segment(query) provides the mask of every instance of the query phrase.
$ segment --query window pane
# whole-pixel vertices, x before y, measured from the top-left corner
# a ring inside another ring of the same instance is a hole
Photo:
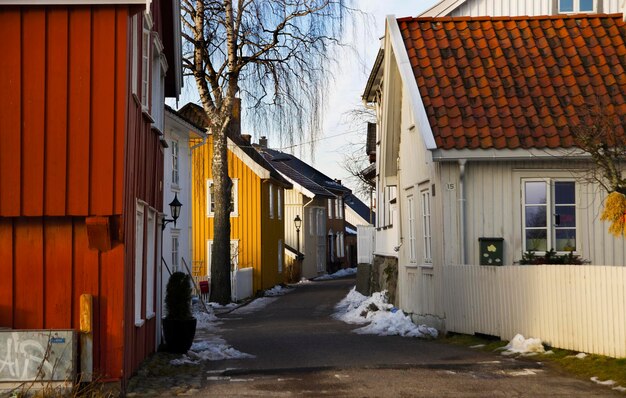
[[[575,206],[555,206],[555,212],[558,216],[557,218],[559,222],[556,226],[559,227],[576,227],[575,210]],[[555,223],[556,225],[556,220]]]
[[[575,182],[555,182],[555,204],[575,204]]]
[[[574,10],[573,4],[573,0],[560,0],[559,3],[559,12],[563,13],[564,12],[573,12]]]
[[[526,230],[526,250],[533,251],[547,251],[547,233],[546,229],[532,229],[530,230]]]
[[[525,210],[526,212],[526,227],[546,227],[547,223],[546,222],[546,206],[527,206]]]
[[[546,204],[546,183],[542,181],[537,182],[525,182],[525,204]]]
[[[593,0],[580,0],[580,12],[584,12],[593,11]]]
[[[576,250],[576,229],[557,229],[555,232],[556,237],[555,248],[556,251],[567,251],[567,252]]]

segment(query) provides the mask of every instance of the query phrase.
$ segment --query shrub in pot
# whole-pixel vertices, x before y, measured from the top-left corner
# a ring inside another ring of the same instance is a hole
[[[165,303],[166,315],[163,321],[163,329],[166,346],[166,351],[174,353],[186,353],[192,345],[195,334],[197,320],[192,316],[191,305],[191,298],[192,294],[191,279],[188,274],[181,272],[175,272],[169,278],[166,289]]]

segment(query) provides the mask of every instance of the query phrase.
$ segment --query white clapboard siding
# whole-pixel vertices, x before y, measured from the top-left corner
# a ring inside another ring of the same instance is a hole
[[[374,247],[375,228],[373,226],[365,225],[357,226],[357,263],[371,264],[373,259]]]
[[[480,333],[498,336],[507,341],[519,333],[527,337],[540,338],[543,342],[555,347],[615,357],[626,357],[626,267],[554,265],[489,267],[487,266],[443,266],[444,303],[447,331],[471,334]]]

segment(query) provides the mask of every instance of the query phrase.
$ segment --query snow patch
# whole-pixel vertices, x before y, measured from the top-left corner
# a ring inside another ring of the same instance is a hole
[[[618,386],[611,389],[621,392],[626,392],[626,387]]]
[[[530,338],[526,339],[523,335],[517,334],[503,349],[502,355],[522,354],[528,356],[546,352],[540,339],[536,338]]]
[[[616,384],[616,382],[612,380],[610,380],[600,381],[598,377],[594,376],[595,377],[591,377],[590,380],[597,384],[605,386],[612,386]]]
[[[437,330],[423,325],[416,325],[411,320],[402,310],[398,310],[388,303],[386,291],[380,292],[375,292],[372,296],[368,297],[361,294],[354,287],[335,307],[334,318],[350,324],[366,325],[353,331],[358,334],[372,334],[381,336],[398,335],[408,337],[429,337],[436,338],[438,334]]]
[[[268,305],[272,303],[278,299],[278,297],[261,297],[263,298],[258,298],[251,302],[247,305],[240,307],[232,311],[231,314],[238,314],[243,315],[252,313],[262,309]]]
[[[288,293],[294,290],[290,288],[286,288],[280,285],[277,285],[272,288],[265,291],[264,294],[267,297],[272,297],[281,296]]]
[[[340,278],[356,274],[357,272],[357,268],[346,268],[338,271],[332,274],[328,274],[313,278],[313,280],[318,281],[331,280]]]

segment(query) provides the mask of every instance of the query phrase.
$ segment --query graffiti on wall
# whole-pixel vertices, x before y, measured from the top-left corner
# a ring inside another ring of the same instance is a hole
[[[73,368],[72,364],[71,343],[73,339],[70,334],[69,340],[65,335],[59,335],[59,332],[45,331],[36,332],[32,331],[9,331],[0,333],[0,381],[62,380],[67,377],[68,361],[70,372]]]

